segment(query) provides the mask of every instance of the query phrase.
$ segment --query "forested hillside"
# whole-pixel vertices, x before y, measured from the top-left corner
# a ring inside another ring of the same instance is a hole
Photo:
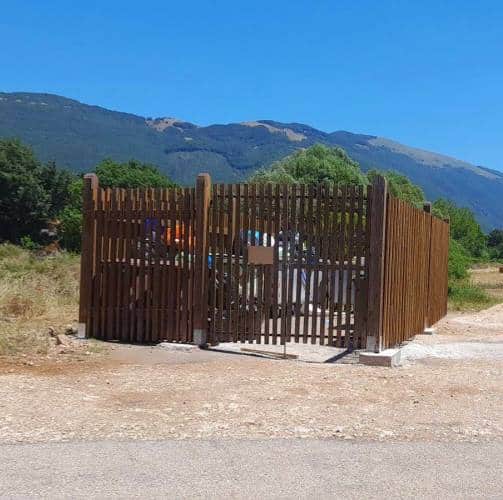
[[[364,171],[371,169],[394,170],[405,175],[422,187],[429,199],[446,198],[472,209],[486,230],[500,225],[503,218],[503,173],[480,167],[445,156],[408,147],[384,138],[341,131],[327,133],[299,123],[287,124],[271,121],[259,121],[202,127],[172,118],[147,118],[88,105],[56,95],[27,93],[0,93],[0,138],[15,137],[32,146],[41,161],[54,161],[75,171],[87,171],[106,157],[123,162],[135,157],[142,162],[158,165],[161,170],[179,183],[192,184],[199,171],[209,171],[216,182],[243,180],[256,170],[298,150],[319,143],[344,148],[349,155],[359,162]]]

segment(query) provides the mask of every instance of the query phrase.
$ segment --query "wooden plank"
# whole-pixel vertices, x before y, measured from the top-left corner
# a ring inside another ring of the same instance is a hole
[[[304,247],[306,227],[305,215],[306,187],[303,183],[299,188],[300,194],[298,197],[298,208],[296,207],[298,214],[297,216],[298,222],[297,230],[299,235],[297,256],[296,259],[296,287],[295,310],[294,342],[298,343],[300,338],[300,329],[302,314],[302,279],[304,255]]]
[[[264,283],[264,274],[268,265],[262,264],[256,267],[257,277],[257,312],[255,322],[255,328],[254,335],[255,339],[258,343],[262,343],[262,326],[264,318],[263,309],[264,295],[263,291]],[[264,244],[264,234],[266,231],[266,225],[264,216],[265,198],[265,189],[263,183],[258,186],[257,200],[258,210],[258,230],[260,235],[259,239],[256,243],[261,249],[265,249]]]
[[[127,189],[123,189],[123,216],[124,220],[123,227],[123,235],[124,243],[122,263],[123,267],[122,283],[121,284],[122,303],[121,324],[121,341],[125,341],[129,340],[129,326],[130,320],[129,316],[130,308],[130,293],[131,257],[131,190]]]
[[[354,230],[355,202],[355,186],[349,186],[348,190],[349,194],[348,221],[348,235],[346,247],[347,247],[347,274],[345,286],[345,305],[346,331],[344,341],[344,346],[350,350],[354,348],[351,330],[351,319],[353,307],[352,301],[353,283],[353,276],[354,268],[353,264],[354,254],[354,243],[355,239]]]
[[[273,265],[270,265],[264,268],[264,318],[265,322],[264,335],[264,343],[269,345],[269,340],[272,296],[273,291],[271,286],[273,278],[272,274],[274,267],[274,248],[273,251]],[[265,243],[266,247],[272,248],[272,233],[273,229],[272,216],[272,203],[273,193],[271,184],[267,184],[264,195],[266,199],[264,202],[266,213],[266,227],[267,237]]]
[[[208,221],[211,192],[211,179],[208,173],[199,174],[196,182],[195,199],[195,231],[194,235],[195,253],[194,287],[193,308],[193,331],[206,338],[208,325],[208,315],[207,311],[208,301],[208,287],[206,281],[208,277]]]
[[[242,196],[242,186],[238,183],[235,187],[235,195],[236,199],[235,206],[235,233],[234,250],[232,260],[232,264],[233,268],[232,273],[232,277],[233,299],[235,303],[235,312],[234,317],[235,319],[233,331],[231,333],[231,338],[233,342],[237,342],[241,337],[241,331],[243,327],[242,311],[243,305],[243,298],[240,291],[240,278],[241,268],[240,261],[242,253],[242,221],[242,208],[241,204]]]
[[[221,184],[217,186],[218,200],[218,255],[217,266],[219,279],[218,300],[219,306],[218,331],[223,332],[223,338],[228,339],[230,332],[225,328],[226,324],[224,319],[227,314],[227,305],[225,301],[225,268],[224,264],[225,254],[225,234],[223,229],[225,224],[225,210],[224,205],[225,185]]]
[[[136,320],[136,336],[134,341],[139,342],[143,342],[145,338],[144,321],[145,317],[145,261],[146,247],[145,240],[146,236],[145,219],[145,189],[139,189],[138,192],[137,216],[138,224],[138,240],[137,244],[138,252],[138,260],[137,297]]]
[[[347,226],[346,222],[347,214],[347,186],[342,186],[341,191],[340,211],[339,220],[339,228],[338,232],[339,236],[338,241],[337,256],[339,268],[338,270],[337,301],[337,324],[336,347],[343,347],[342,331],[343,327],[343,299],[344,273],[346,268],[344,264],[346,259],[346,245],[347,239],[346,234]],[[344,325],[347,323],[347,318],[345,318]]]
[[[287,212],[288,236],[288,258],[287,262],[288,280],[288,288],[286,318],[286,324],[287,338],[289,342],[296,337],[292,333],[292,316],[294,316],[294,299],[293,295],[295,282],[295,271],[297,255],[296,240],[298,233],[298,224],[297,189],[297,185],[288,186],[288,208]]]
[[[367,349],[373,349],[375,353],[380,351],[381,345],[382,330],[383,300],[384,262],[385,236],[386,212],[387,182],[384,177],[378,176],[374,180],[372,192],[373,197],[372,202],[370,245],[369,282],[368,319],[368,328],[369,334],[367,338]],[[369,341],[374,345],[368,345]]]
[[[320,319],[320,326],[319,330],[320,338],[320,345],[325,345],[326,329],[326,314],[327,300],[328,260],[329,255],[328,251],[330,235],[331,235],[329,227],[331,217],[330,204],[330,197],[329,186],[323,186],[322,193],[322,200],[321,215],[319,223],[322,225],[322,230],[320,236],[321,275],[321,282],[319,290],[321,312]]]
[[[217,283],[216,260],[216,254],[217,252],[216,247],[217,243],[216,239],[217,231],[215,231],[218,213],[218,200],[215,194],[215,188],[212,189],[214,194],[211,201],[211,218],[210,223],[212,229],[209,236],[210,240],[210,257],[211,267],[209,281],[210,291],[209,289],[210,297],[210,343],[216,343],[220,341],[220,336],[216,329],[217,315]]]
[[[274,186],[273,224],[273,232],[275,240],[274,251],[274,261],[272,275],[273,284],[272,289],[272,343],[277,344],[278,339],[281,335],[281,331],[278,327],[279,308],[280,306],[278,299],[279,274],[280,264],[279,256],[281,216],[281,189],[279,183]]]
[[[290,234],[289,227],[288,196],[288,184],[283,184],[281,188],[282,195],[280,216],[281,220],[280,225],[282,233],[282,248],[280,265],[281,273],[281,281],[280,285],[281,289],[281,303],[280,307],[281,314],[280,327],[281,343],[282,345],[289,341],[289,332],[287,332],[287,323],[286,319],[289,312],[290,314],[288,300],[288,270],[289,250]]]
[[[96,195],[96,231],[95,235],[96,239],[94,261],[95,279],[94,277],[92,298],[93,324],[92,329],[94,338],[102,338],[101,321],[101,299],[103,272],[102,257],[103,235],[103,189],[99,188],[98,187]]]
[[[255,288],[256,270],[255,265],[251,262],[249,248],[256,245],[256,217],[257,213],[256,184],[249,184],[249,193],[250,197],[249,210],[250,214],[248,227],[249,235],[247,250],[248,280],[247,278],[249,289],[248,314],[247,321],[247,340],[251,342],[256,341],[260,344],[260,338],[257,339],[255,335]]]
[[[91,323],[90,320],[92,314],[91,310],[92,304],[92,290],[94,274],[93,270],[94,266],[95,248],[95,204],[99,183],[96,174],[85,174],[83,184],[83,215],[81,249],[80,280],[79,317],[79,322],[86,325],[87,334],[89,333]]]
[[[242,270],[241,285],[242,311],[242,318],[240,336],[240,341],[245,342],[248,338],[248,325],[249,303],[248,294],[249,290],[248,257],[248,246],[249,214],[249,188],[248,184],[243,184],[243,217],[242,232],[239,238],[243,241],[242,246]]]
[[[339,235],[337,231],[339,214],[340,210],[338,193],[339,187],[337,185],[333,186],[330,194],[331,196],[331,221],[330,228],[328,257],[330,262],[329,283],[329,291],[328,295],[329,311],[328,335],[327,344],[332,346],[334,342],[333,334],[334,332],[334,324],[335,306],[337,298],[336,289],[336,274],[335,267],[337,259],[337,242]]]
[[[321,233],[322,229],[321,222],[322,213],[321,209],[322,203],[322,188],[321,184],[316,185],[315,198],[316,203],[314,219],[312,223],[313,231],[313,246],[314,250],[313,261],[313,297],[310,338],[311,338],[311,344],[316,343],[316,338],[319,334],[318,316],[319,304],[319,281],[320,261],[321,239]]]
[[[314,237],[313,232],[314,228],[313,209],[313,202],[315,195],[315,188],[309,185],[308,192],[308,203],[306,227],[306,251],[305,274],[306,283],[304,289],[304,295],[303,312],[304,316],[303,331],[303,343],[307,343],[310,335],[316,333],[310,331],[310,323],[309,319],[310,315],[311,293],[312,266],[313,256],[312,254]]]

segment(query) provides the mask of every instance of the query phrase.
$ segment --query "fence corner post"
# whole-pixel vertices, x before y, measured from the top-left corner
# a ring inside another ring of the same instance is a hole
[[[382,345],[383,322],[384,283],[386,223],[387,207],[387,180],[382,176],[377,176],[372,183],[372,188],[370,220],[370,232],[369,271],[368,310],[367,339],[366,349],[369,351],[380,352]]]
[[[194,343],[201,346],[207,343],[207,326],[208,321],[207,317],[208,297],[207,283],[208,269],[207,243],[208,227],[208,218],[211,189],[211,176],[207,173],[202,173],[197,176],[195,194],[195,266],[194,271],[193,340]]]
[[[78,329],[78,338],[86,338],[88,335],[87,326],[90,313],[90,309],[92,301],[92,289],[95,243],[94,212],[94,205],[99,184],[98,177],[93,173],[84,175],[83,190],[83,217],[81,239],[80,287]]]

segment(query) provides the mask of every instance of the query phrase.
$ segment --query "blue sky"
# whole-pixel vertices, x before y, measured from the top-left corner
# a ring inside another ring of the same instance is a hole
[[[147,116],[174,116],[203,125],[258,119],[304,122],[326,131],[343,130],[380,135],[503,171],[503,2],[497,1],[314,1],[169,1],[4,1],[0,3],[0,42],[2,49],[0,84],[1,91],[29,91],[58,93],[88,103]]]

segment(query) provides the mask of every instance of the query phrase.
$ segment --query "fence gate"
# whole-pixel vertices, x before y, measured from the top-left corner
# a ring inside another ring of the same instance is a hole
[[[84,276],[82,280],[81,311],[84,303],[87,311],[84,317],[88,335],[107,340],[119,340],[133,342],[177,341],[186,342],[192,341],[193,321],[194,230],[194,189],[102,189],[96,186],[92,187],[86,178],[85,232],[94,236],[84,241],[82,268]]]
[[[209,339],[212,343],[232,341],[264,343],[307,342],[350,348],[358,348],[365,345],[365,330],[367,306],[368,264],[367,196],[365,188],[348,186],[343,187],[270,185],[213,185],[208,224],[208,327]]]

